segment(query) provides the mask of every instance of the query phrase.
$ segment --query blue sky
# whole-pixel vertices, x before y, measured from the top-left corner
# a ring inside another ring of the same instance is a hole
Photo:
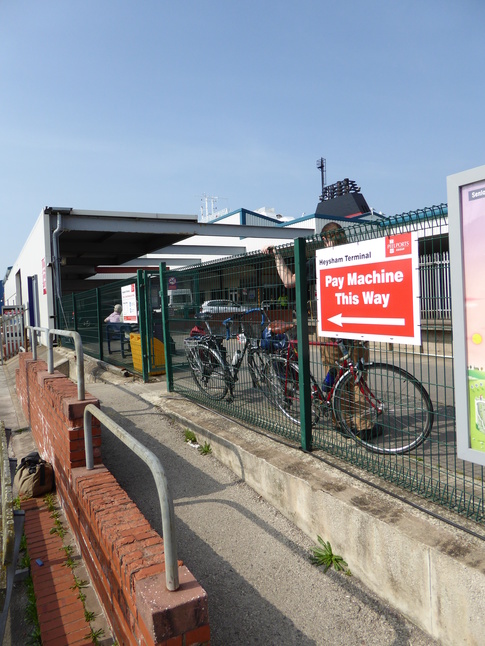
[[[247,0],[241,4],[228,0],[0,0],[0,211],[3,222],[0,276],[16,259],[42,208],[47,205],[88,209],[183,213],[199,213],[202,195],[219,196],[219,209],[274,207],[277,212],[294,217],[314,212],[322,189],[316,159],[327,158],[327,184],[348,177],[358,182],[369,205],[390,215],[446,202],[446,175],[485,164],[485,84],[483,80],[485,5],[482,0]]]

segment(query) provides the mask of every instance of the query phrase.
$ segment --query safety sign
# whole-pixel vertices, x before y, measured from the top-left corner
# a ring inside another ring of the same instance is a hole
[[[410,232],[334,247],[327,247],[316,251],[318,334],[327,337],[390,342],[417,345],[421,345],[420,323],[418,241],[416,232]]]

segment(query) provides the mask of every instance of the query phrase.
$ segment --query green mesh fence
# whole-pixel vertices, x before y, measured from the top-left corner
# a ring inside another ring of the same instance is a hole
[[[160,316],[156,311],[160,312],[159,276],[158,272],[143,272],[143,281],[149,286],[142,304],[138,300],[138,277],[118,281],[87,291],[65,296],[59,304],[59,313],[60,329],[69,329],[78,331],[82,338],[84,353],[135,373],[143,374],[140,320],[146,321],[146,330],[151,330],[151,348],[149,368],[153,374],[162,374],[164,370],[164,358],[159,349],[161,334]],[[115,311],[115,306],[124,304],[122,292],[125,288],[137,294],[135,311],[128,313],[122,309],[120,321],[105,320]],[[61,342],[67,346],[72,345],[71,340],[62,338]],[[150,307],[153,294],[155,294],[152,311]]]
[[[356,242],[409,231],[418,231],[421,322],[421,346],[371,342],[365,347],[356,342],[347,342],[349,353],[356,358],[363,355],[375,367],[367,371],[365,379],[370,391],[383,400],[392,413],[381,415],[367,424],[370,428],[378,421],[373,435],[366,436],[363,428],[360,440],[344,432],[331,409],[316,406],[311,395],[311,447],[337,457],[480,523],[484,523],[483,468],[458,459],[456,453],[451,314],[451,299],[446,206],[439,206],[376,222],[354,225],[345,229],[348,242]],[[265,361],[261,348],[264,330],[273,329],[273,342],[278,340],[275,330],[284,331],[289,338],[296,339],[298,326],[296,313],[299,287],[285,289],[276,269],[274,256],[257,252],[219,262],[207,263],[168,275],[173,286],[191,291],[192,306],[181,311],[170,310],[169,323],[173,346],[173,370],[174,390],[208,407],[301,445],[303,433],[300,421],[305,396],[294,383],[299,381],[297,358],[289,375],[288,361],[278,358],[258,371],[257,364]],[[315,286],[311,281],[304,286],[309,338],[302,342],[308,349],[309,389],[322,389],[328,372],[321,338],[317,336]],[[352,419],[354,431],[364,417],[359,399],[348,380],[338,398],[337,406],[344,421]],[[295,251],[292,243],[278,249],[290,271],[295,272]],[[306,240],[306,257],[310,258],[322,245],[320,235]],[[285,393],[277,394],[277,383],[285,370]],[[411,446],[405,453],[392,452],[394,446]],[[429,436],[416,441],[422,429],[431,429]],[[272,357],[281,357],[282,350],[277,348]],[[240,361],[239,352],[243,359],[235,370],[231,363]],[[193,317],[198,311],[205,315],[197,319]],[[233,319],[229,326],[223,325],[226,319]]]
[[[147,377],[163,373],[166,363],[174,390],[207,407],[303,447],[334,456],[482,524],[485,518],[483,468],[456,458],[450,277],[446,205],[370,223],[355,224],[345,229],[347,242],[357,242],[410,231],[418,232],[421,332],[421,346],[374,342],[347,342],[347,350],[356,361],[361,356],[374,367],[366,369],[364,382],[375,400],[385,402],[380,415],[365,405],[349,379],[343,377],[340,391],[335,390],[336,412],[321,403],[319,392],[325,397],[324,383],[329,372],[327,341],[317,335],[316,287],[312,279],[285,289],[272,254],[257,252],[174,271],[166,270],[162,278],[167,284],[166,300],[160,302],[160,272],[139,272],[137,277],[64,298],[59,309],[63,328],[80,331],[86,353]],[[139,321],[123,331],[123,337],[108,340],[105,319],[122,300],[121,289],[136,284]],[[306,239],[303,260],[292,243],[277,249],[291,274],[301,274],[301,267],[323,244],[319,235]],[[396,446],[412,447],[405,453],[393,452]],[[142,351],[148,356],[143,368],[139,362]],[[431,431],[418,442],[422,429]],[[164,344],[165,358],[160,355],[160,343]]]

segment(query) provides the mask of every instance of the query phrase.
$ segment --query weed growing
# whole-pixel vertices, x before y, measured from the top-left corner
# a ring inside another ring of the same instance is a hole
[[[311,548],[312,554],[310,558],[311,563],[317,566],[324,566],[324,572],[327,572],[329,568],[333,567],[337,571],[344,571],[347,575],[351,574],[346,561],[341,556],[334,554],[331,545],[329,541],[324,541],[320,536],[316,536],[320,545]]]
[[[197,440],[196,436],[194,432],[187,428],[184,432],[185,440],[185,442],[196,444]]]
[[[199,447],[199,451],[202,455],[206,455],[212,453],[212,450],[210,444],[207,442],[205,442],[204,445]]]

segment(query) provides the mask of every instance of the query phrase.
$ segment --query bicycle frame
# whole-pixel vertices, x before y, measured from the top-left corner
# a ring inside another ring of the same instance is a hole
[[[265,325],[269,320],[264,311],[260,308],[254,308],[242,313],[238,313],[236,316],[229,317],[221,322],[226,328],[226,340],[233,338],[238,339],[241,343],[240,338],[243,335],[244,339],[243,347],[236,361],[234,363],[234,358],[228,366],[234,383],[237,381],[237,377],[245,356],[248,351],[252,346],[251,338],[244,333],[244,323],[242,319],[246,316],[257,312],[262,315],[261,322],[261,328],[264,329]],[[233,322],[240,322],[243,326],[243,331],[240,333],[231,333],[230,329]]]
[[[364,380],[359,378],[363,371],[363,364],[359,369],[359,363],[364,361],[361,357],[355,365],[351,358],[347,347],[342,341],[336,342],[327,341],[325,342],[313,342],[309,341],[310,345],[318,346],[327,345],[339,346],[342,354],[342,359],[338,363],[338,371],[331,387],[328,392],[324,392],[319,388],[312,394],[312,398],[316,397],[323,404],[331,409],[333,396],[339,382],[349,371],[353,376],[356,384],[368,403],[380,414],[383,412],[383,405],[370,390]],[[285,387],[285,393],[287,393],[288,387],[288,373],[290,362],[298,362],[297,340],[287,338],[287,349],[279,352],[281,357],[285,353],[286,364]]]

